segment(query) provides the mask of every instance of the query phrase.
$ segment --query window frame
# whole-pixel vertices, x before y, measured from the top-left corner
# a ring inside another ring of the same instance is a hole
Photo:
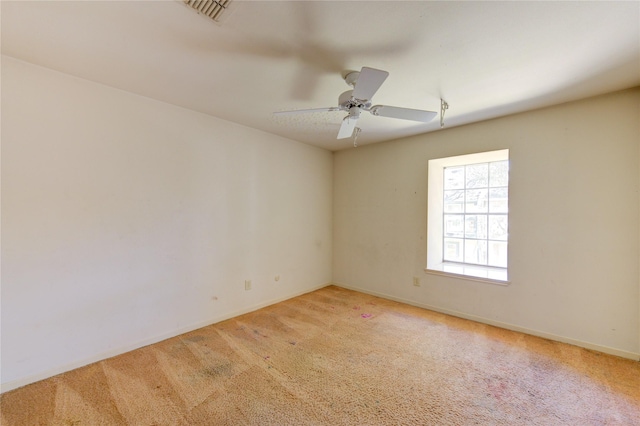
[[[450,167],[509,160],[509,149],[498,150],[455,156],[429,160],[428,165],[427,250],[427,264],[425,272],[434,274],[457,277],[471,280],[505,285],[509,283],[509,257],[507,254],[507,266],[503,268],[460,262],[443,262],[444,226],[444,167]],[[509,239],[507,235],[507,251],[509,251]],[[510,182],[506,187],[509,194]],[[507,223],[509,223],[509,216],[507,211]]]

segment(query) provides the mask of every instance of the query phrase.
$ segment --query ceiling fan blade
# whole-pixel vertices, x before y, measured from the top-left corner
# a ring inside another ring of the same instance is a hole
[[[272,113],[275,115],[288,115],[306,113],[323,112],[338,111],[341,109],[338,107],[328,107],[326,108],[303,109],[298,110],[282,111],[278,111]]]
[[[436,112],[423,110],[396,107],[381,105],[377,105],[370,108],[370,113],[376,116],[381,116],[400,119],[423,122],[430,122],[437,114]]]
[[[349,115],[343,119],[337,138],[338,139],[343,139],[351,137],[353,133],[356,126],[358,120],[358,116]]]
[[[388,72],[376,69],[364,67],[361,70],[357,80],[355,86],[352,96],[357,99],[362,100],[370,100],[378,90],[389,74]]]

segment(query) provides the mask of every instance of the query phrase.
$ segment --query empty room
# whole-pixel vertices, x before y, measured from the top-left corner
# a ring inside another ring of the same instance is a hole
[[[150,0],[146,1],[1,1],[1,162],[0,425],[640,425],[640,6],[638,1],[544,2]]]

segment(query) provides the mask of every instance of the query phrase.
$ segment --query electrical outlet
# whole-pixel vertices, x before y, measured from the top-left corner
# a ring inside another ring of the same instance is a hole
[[[417,287],[420,287],[420,281],[418,277],[413,277],[413,285]]]
[[[245,280],[245,289],[246,291],[251,290],[252,286],[251,280]]]
[[[276,282],[280,280],[280,275],[278,274],[277,276],[276,274],[274,279]]]

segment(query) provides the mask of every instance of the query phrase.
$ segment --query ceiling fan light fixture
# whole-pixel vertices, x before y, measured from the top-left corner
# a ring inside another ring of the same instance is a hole
[[[349,109],[349,113],[348,117],[355,118],[357,118],[356,119],[360,117],[361,109],[361,108],[357,106],[354,106]]]

